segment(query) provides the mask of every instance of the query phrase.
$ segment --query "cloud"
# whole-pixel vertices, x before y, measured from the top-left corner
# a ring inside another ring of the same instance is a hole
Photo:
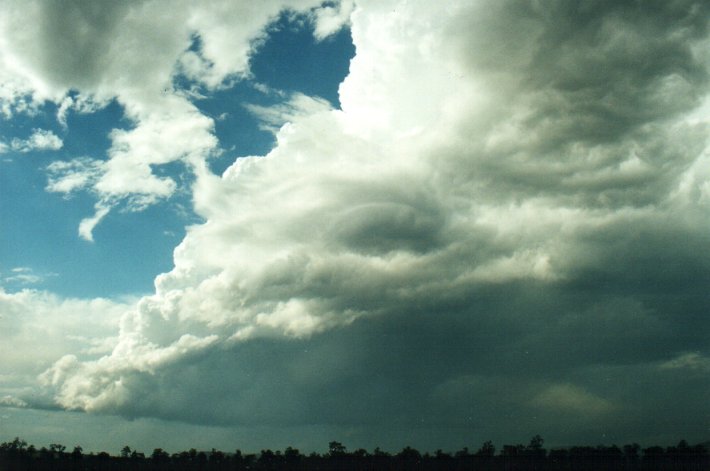
[[[26,402],[14,397],[9,395],[0,398],[0,406],[16,408],[24,408],[28,406]]]
[[[134,301],[118,302],[100,298],[91,300],[64,299],[47,292],[26,289],[13,293],[0,289],[0,353],[4,359],[0,369],[0,399],[0,404],[13,407],[35,406],[51,404],[51,396],[44,395],[37,387],[37,376],[66,354],[77,353],[88,357],[104,355],[112,349],[115,344],[119,319]],[[26,274],[29,270],[22,268],[14,273]],[[38,339],[41,339],[41,348],[38,348]]]
[[[533,399],[534,405],[551,410],[557,413],[571,413],[579,415],[585,415],[596,416],[602,414],[607,414],[614,411],[614,406],[607,401],[593,395],[584,390],[569,384],[556,384],[550,386],[544,390]]]
[[[32,135],[26,139],[13,138],[9,145],[0,143],[0,153],[6,152],[10,150],[22,153],[27,153],[33,151],[60,150],[63,145],[63,141],[56,135],[52,131],[39,129],[34,129]]]
[[[708,94],[708,7],[702,2],[656,3],[478,2],[387,2],[362,0],[349,17],[356,54],[340,91],[341,110],[329,109],[319,99],[296,95],[275,108],[250,107],[276,133],[277,145],[268,155],[240,158],[219,177],[208,170],[203,157],[216,146],[210,122],[179,96],[158,97],[130,87],[120,97],[137,126],[114,132],[106,170],[95,178],[84,163],[68,165],[53,182],[67,192],[89,184],[102,196],[121,198],[135,194],[164,199],[174,190],[169,180],[153,175],[149,166],[182,159],[194,167],[193,208],[206,222],[191,226],[174,253],[174,269],[155,278],[156,290],[124,315],[113,351],[103,356],[66,352],[41,376],[47,391],[61,407],[129,416],[150,416],[201,423],[273,425],[304,423],[336,425],[361,440],[393,437],[453,439],[459,433],[496,439],[550,430],[554,441],[603,440],[610,428],[623,440],[683,430],[699,439],[705,432],[707,378],[682,373],[707,357],[706,291],[710,276],[708,220],[708,115],[698,115]],[[201,50],[188,52],[189,34],[158,55],[155,63],[183,58],[182,72],[212,88],[243,69],[244,54],[220,63],[222,49],[232,37],[218,16],[209,10],[184,20],[203,33]],[[149,66],[146,81],[166,86],[165,69]],[[266,19],[256,22],[248,37],[258,38]],[[87,219],[84,238],[99,219]],[[669,425],[661,433],[652,421]],[[580,424],[580,410],[591,420]]]
[[[102,174],[103,161],[83,157],[74,159],[70,161],[55,161],[47,166],[48,183],[46,187],[46,191],[62,193],[69,195],[74,192],[82,189],[91,188],[98,180]]]
[[[659,368],[666,369],[686,369],[704,372],[710,371],[710,359],[696,352],[682,354],[677,357],[662,363]]]
[[[317,0],[265,1],[256,6],[236,5],[232,2],[215,0],[197,6],[179,0],[167,12],[161,1],[119,2],[104,9],[79,2],[65,7],[35,2],[10,2],[3,4],[0,36],[3,46],[0,50],[0,84],[0,110],[8,117],[16,113],[30,113],[47,100],[59,105],[57,115],[59,122],[65,125],[67,111],[92,112],[115,100],[122,106],[130,128],[113,130],[107,161],[97,171],[101,174],[89,187],[103,208],[109,209],[123,203],[131,210],[139,210],[170,197],[178,185],[172,178],[157,176],[152,168],[176,161],[184,161],[189,166],[198,165],[218,149],[213,120],[199,112],[186,93],[177,87],[175,79],[182,75],[208,90],[223,88],[232,80],[249,75],[248,59],[265,28],[284,7],[305,11],[320,4]],[[58,138],[43,134],[36,137],[29,145],[57,148]],[[100,220],[97,214],[84,220],[81,236],[91,240],[89,232]],[[197,37],[200,48],[192,47]],[[18,141],[17,146],[30,148]]]
[[[28,285],[40,283],[44,280],[45,276],[35,273],[31,268],[27,267],[16,267],[11,270],[11,275],[3,277],[3,284],[12,284],[16,283],[22,285]]]
[[[315,17],[314,35],[317,39],[322,40],[332,35],[342,29],[349,21],[350,16],[355,6],[355,2],[351,0],[345,0],[334,5],[324,5],[319,8],[313,10],[313,14]]]
[[[316,97],[312,97],[299,93],[295,93],[287,102],[271,106],[264,106],[249,104],[245,105],[246,109],[256,116],[261,122],[261,129],[275,133],[285,124],[294,121],[300,117],[318,113],[322,111],[327,111],[331,109],[331,105],[327,100]]]
[[[103,204],[99,203],[95,206],[96,211],[95,215],[92,217],[82,219],[78,230],[80,237],[89,242],[93,242],[93,230],[98,224],[109,212],[110,208]]]
[[[91,96],[79,95],[74,97],[67,95],[62,100],[57,111],[57,120],[65,129],[67,126],[67,115],[70,111],[85,114],[90,114],[100,110],[108,105],[108,101],[101,102],[95,100],[95,97]]]

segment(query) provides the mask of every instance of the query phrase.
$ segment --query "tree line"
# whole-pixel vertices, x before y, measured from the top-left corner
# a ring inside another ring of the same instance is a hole
[[[38,448],[19,438],[0,444],[0,470],[7,471],[109,471],[136,470],[213,471],[394,471],[406,470],[417,471],[521,471],[525,470],[554,471],[601,471],[605,470],[632,471],[654,471],[658,470],[699,471],[710,470],[710,456],[706,447],[701,444],[691,446],[684,440],[670,447],[653,446],[642,448],[636,443],[620,446],[575,446],[548,450],[543,447],[544,440],[537,434],[528,444],[504,445],[498,450],[491,441],[486,441],[475,452],[465,448],[450,454],[441,450],[423,453],[409,446],[396,453],[390,453],[377,448],[370,452],[364,449],[350,451],[339,441],[330,442],[326,453],[304,454],[291,446],[282,451],[266,449],[256,453],[244,453],[240,450],[229,452],[213,449],[204,452],[193,449],[172,454],[158,447],[147,455],[125,445],[116,456],[105,452],[85,453],[80,445],[69,450],[62,444],[52,444]]]

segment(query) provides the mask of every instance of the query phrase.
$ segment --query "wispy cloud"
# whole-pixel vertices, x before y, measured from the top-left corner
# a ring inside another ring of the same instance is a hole
[[[263,106],[251,104],[245,105],[245,108],[257,117],[261,122],[261,128],[275,134],[284,124],[295,121],[300,117],[311,115],[321,112],[328,111],[332,109],[331,105],[327,100],[316,97],[310,97],[301,93],[295,93],[285,102],[271,106]]]
[[[62,193],[69,195],[74,192],[82,189],[91,188],[102,175],[102,169],[104,162],[85,157],[74,159],[70,161],[55,161],[47,166],[48,182],[46,191]]]
[[[54,273],[38,273],[31,268],[27,267],[17,267],[10,270],[11,272],[2,277],[3,284],[6,285],[26,286],[39,284],[43,282],[49,277],[58,276]]]
[[[33,273],[31,269],[24,267],[12,269],[12,275],[4,278],[5,283],[11,283],[18,282],[23,285],[28,284],[35,284],[40,282],[44,279],[42,277]]]

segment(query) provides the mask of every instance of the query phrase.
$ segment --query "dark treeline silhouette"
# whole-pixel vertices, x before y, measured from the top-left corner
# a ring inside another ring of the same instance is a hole
[[[490,440],[484,443],[473,453],[467,448],[451,453],[436,450],[433,454],[407,447],[396,453],[389,453],[376,448],[371,452],[361,449],[350,451],[340,442],[330,442],[328,452],[304,454],[290,446],[282,451],[263,450],[254,454],[245,454],[239,450],[228,452],[213,449],[209,451],[190,450],[171,454],[158,447],[147,455],[125,446],[117,456],[105,452],[86,454],[79,445],[70,450],[60,443],[38,448],[19,438],[0,444],[0,470],[5,471],[60,471],[181,470],[306,471],[394,471],[404,470],[421,471],[468,470],[497,471],[544,470],[557,471],[601,471],[605,470],[634,471],[676,470],[681,471],[710,470],[710,457],[704,445],[691,446],[684,440],[671,447],[652,446],[643,449],[637,444],[602,446],[578,446],[548,450],[543,447],[544,440],[537,434],[528,444],[504,445],[499,451]]]

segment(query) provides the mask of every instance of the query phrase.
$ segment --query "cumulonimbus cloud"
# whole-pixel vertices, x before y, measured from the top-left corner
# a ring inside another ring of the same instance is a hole
[[[340,88],[341,110],[312,106],[257,111],[268,119],[287,116],[288,122],[277,131],[277,145],[268,155],[240,158],[221,176],[212,175],[201,160],[195,164],[194,206],[206,223],[192,226],[174,254],[174,269],[156,278],[156,293],[141,300],[123,320],[118,342],[112,353],[93,360],[67,355],[42,376],[60,405],[70,408],[211,422],[257,420],[304,420],[284,396],[271,412],[259,409],[260,393],[279,390],[276,373],[254,371],[233,352],[248,354],[262,341],[294,345],[309,339],[351,368],[355,377],[319,359],[333,382],[364,378],[359,360],[344,354],[327,336],[344,340],[349,329],[362,335],[359,353],[378,371],[389,371],[392,355],[377,343],[369,325],[389,333],[393,351],[416,357],[415,342],[442,361],[435,367],[422,357],[419,364],[432,384],[413,379],[401,401],[410,405],[440,398],[433,411],[448,404],[450,419],[475,396],[484,411],[500,385],[525,385],[533,399],[510,395],[505,404],[522,417],[529,406],[550,421],[556,420],[548,405],[562,397],[569,410],[593,405],[588,421],[608,420],[607,412],[636,401],[635,408],[651,407],[653,400],[640,400],[633,385],[598,380],[636,372],[641,382],[705,361],[707,328],[698,299],[710,278],[707,235],[710,165],[707,116],[699,113],[708,99],[708,6],[701,2],[653,3],[654,9],[636,3],[502,2],[388,2],[359,0],[349,19],[357,53]],[[309,373],[315,367],[283,353],[281,372],[303,396],[328,389]],[[210,403],[185,408],[185,398],[168,392],[181,385],[186,395],[231,362],[239,367],[215,383]],[[316,412],[323,421],[351,420],[339,417],[335,399]],[[387,393],[364,380],[357,391],[382,399]],[[448,333],[457,350],[435,340],[435,333]],[[224,402],[228,392],[241,401]],[[361,420],[378,420],[364,411]],[[485,422],[485,412],[471,415]],[[684,363],[674,358],[700,359]]]

